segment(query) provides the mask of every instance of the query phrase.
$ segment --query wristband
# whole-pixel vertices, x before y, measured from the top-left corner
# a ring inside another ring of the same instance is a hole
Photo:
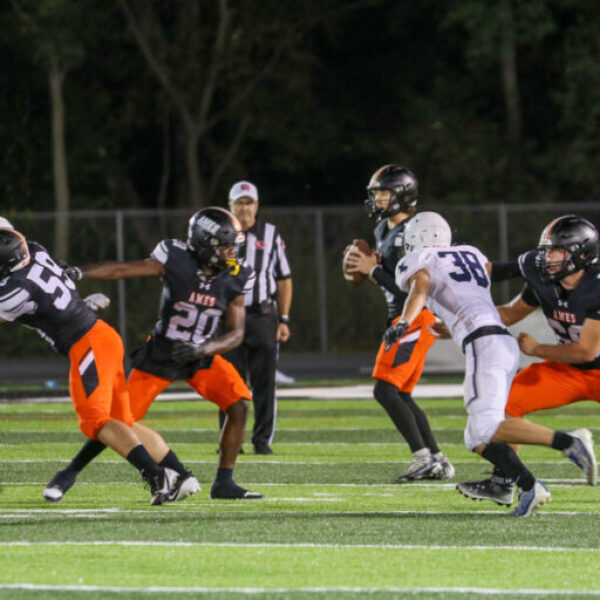
[[[283,323],[284,324],[289,325],[290,321],[290,319],[289,315],[279,315],[278,319],[279,321],[279,323]]]

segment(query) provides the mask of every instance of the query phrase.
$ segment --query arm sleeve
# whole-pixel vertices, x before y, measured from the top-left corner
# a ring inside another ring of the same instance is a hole
[[[164,241],[159,242],[149,256],[157,261],[163,265],[166,265],[169,255],[169,249],[166,240],[162,240]]]
[[[34,311],[36,307],[36,303],[31,298],[30,294],[26,289],[18,287],[4,294],[0,298],[0,318],[6,321],[14,321],[22,315],[30,313]]]
[[[394,276],[386,271],[381,265],[377,265],[371,272],[370,277],[377,283],[392,293],[397,294],[401,292],[401,291],[396,285]]]
[[[498,282],[521,277],[521,271],[518,260],[511,261],[493,261],[491,264],[491,273],[490,278],[492,282]]]

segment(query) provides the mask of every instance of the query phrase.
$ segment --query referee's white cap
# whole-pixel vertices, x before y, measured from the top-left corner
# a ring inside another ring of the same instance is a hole
[[[258,193],[257,189],[255,185],[247,181],[239,181],[233,185],[229,193],[229,202],[234,202],[238,199],[242,197],[249,197],[258,203]]]

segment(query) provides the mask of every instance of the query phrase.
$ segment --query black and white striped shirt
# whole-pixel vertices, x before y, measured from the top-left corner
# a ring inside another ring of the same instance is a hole
[[[249,266],[254,269],[256,276],[254,287],[252,291],[245,294],[244,302],[246,307],[256,308],[263,302],[276,299],[277,291],[277,281],[291,277],[291,272],[285,251],[285,244],[281,236],[273,224],[257,220],[252,227],[245,232],[245,241],[240,248],[240,257]]]

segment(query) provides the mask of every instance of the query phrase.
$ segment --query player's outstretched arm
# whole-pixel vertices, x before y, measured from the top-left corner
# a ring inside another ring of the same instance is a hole
[[[86,265],[81,268],[82,278],[91,279],[114,280],[137,277],[160,276],[165,273],[164,266],[153,258],[149,258],[144,260],[128,261],[109,261]]]

